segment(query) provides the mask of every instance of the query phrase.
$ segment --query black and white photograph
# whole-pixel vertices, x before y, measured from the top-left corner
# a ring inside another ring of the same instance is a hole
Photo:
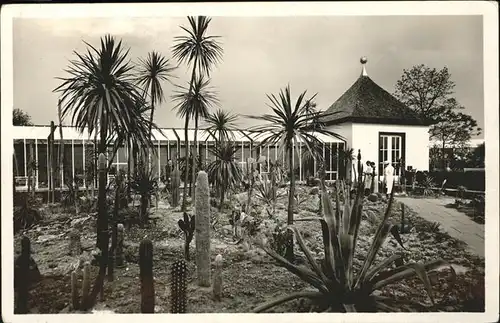
[[[117,314],[233,314],[217,317],[217,321],[254,320],[255,316],[237,315],[262,312],[256,319],[311,322],[356,321],[494,322],[499,318],[498,115],[498,4],[493,2],[413,2],[289,3],[249,3],[78,4],[8,5],[2,8],[1,100],[2,104],[2,320],[6,322],[63,321],[68,313],[73,320],[113,320]],[[172,317],[154,316],[145,319],[168,321]],[[189,320],[207,320],[211,317],[190,315]]]

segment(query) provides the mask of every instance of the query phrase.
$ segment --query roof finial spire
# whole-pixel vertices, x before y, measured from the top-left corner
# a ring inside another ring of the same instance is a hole
[[[365,66],[367,62],[367,60],[366,56],[364,56],[360,58],[360,61],[362,65],[362,76],[368,76],[367,71],[366,73],[366,68]]]

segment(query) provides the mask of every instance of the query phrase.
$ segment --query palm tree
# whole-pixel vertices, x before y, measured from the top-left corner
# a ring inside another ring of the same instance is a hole
[[[154,112],[156,103],[162,104],[164,97],[164,93],[161,84],[162,81],[166,81],[171,82],[171,78],[173,78],[172,72],[177,68],[172,66],[168,59],[157,52],[154,51],[149,53],[146,59],[139,59],[140,67],[137,76],[137,84],[143,89],[144,94],[148,93],[150,98],[151,106],[150,126],[149,130],[150,136],[152,133],[151,125],[153,124]]]
[[[233,132],[237,126],[236,121],[238,116],[222,109],[218,109],[218,110],[214,112],[209,114],[205,120],[207,127],[205,131],[214,135],[217,142],[221,143],[227,141],[234,138]]]
[[[222,207],[226,192],[242,181],[242,172],[238,164],[235,160],[235,154],[241,148],[230,141],[226,142],[221,142],[220,145],[216,145],[211,151],[214,155],[217,158],[207,166],[207,171],[210,183],[216,185],[220,191],[220,207]]]
[[[177,115],[188,120],[188,116],[195,116],[195,128],[198,128],[198,117],[206,118],[208,115],[208,111],[212,106],[217,105],[219,102],[216,96],[216,93],[211,90],[210,85],[210,80],[202,76],[199,77],[195,76],[195,79],[190,82],[189,88],[180,86],[179,89],[174,91],[173,100],[177,102],[176,106],[173,108],[177,110]],[[185,200],[187,193],[188,172],[186,172],[185,177],[183,204],[183,210],[185,210]],[[186,158],[190,157],[188,146],[188,140],[186,143]],[[193,153],[193,160],[197,160],[197,155]],[[192,177],[194,180],[195,176],[194,171],[195,167],[193,167],[193,172]],[[196,143],[196,131],[195,133],[195,145]],[[187,131],[186,133],[186,140],[187,138]]]
[[[203,73],[209,77],[212,69],[222,58],[222,48],[217,40],[218,36],[207,36],[206,34],[211,18],[203,16],[196,17],[188,17],[191,29],[181,26],[181,29],[185,31],[188,35],[175,37],[176,44],[173,47],[173,57],[177,59],[180,63],[186,62],[188,66],[192,65],[192,74],[188,93],[190,94],[196,80],[196,70],[200,80]],[[189,120],[194,117],[195,123],[197,125],[198,119],[201,115],[194,113],[192,115],[190,111],[182,116],[185,118],[185,134],[186,156],[189,156],[189,145],[188,134]],[[187,189],[187,174],[185,180],[182,209],[185,210],[185,206]],[[194,138],[195,146],[197,139],[197,126],[195,126]],[[196,149],[193,149],[193,157],[196,161]]]
[[[260,133],[262,138],[260,146],[273,145],[278,145],[280,151],[287,154],[290,171],[290,178],[288,214],[288,224],[293,225],[293,213],[295,186],[295,173],[292,168],[294,156],[292,147],[299,142],[303,144],[311,154],[315,155],[317,159],[321,160],[322,156],[318,154],[317,147],[323,144],[321,140],[317,138],[317,134],[322,134],[332,136],[336,138],[342,138],[341,136],[325,129],[322,123],[319,121],[320,113],[315,111],[311,111],[310,102],[314,99],[315,95],[309,100],[304,100],[306,94],[306,90],[298,97],[295,103],[292,102],[289,85],[283,90],[280,91],[279,98],[273,94],[267,96],[271,104],[269,105],[274,114],[265,114],[261,116],[248,116],[246,117],[264,122],[264,125],[254,127],[254,129]],[[287,250],[287,257],[293,258],[293,242]]]
[[[87,48],[86,53],[82,54],[75,51],[76,59],[70,61],[69,67],[65,70],[70,76],[57,78],[63,82],[53,92],[61,92],[62,108],[62,118],[72,113],[72,124],[82,132],[88,127],[89,134],[100,134],[100,140],[98,152],[105,154],[109,144],[108,139],[119,129],[126,132],[139,131],[133,128],[134,120],[141,118],[136,109],[132,108],[142,97],[134,81],[134,76],[131,72],[133,68],[128,59],[129,50],[124,50],[121,41],[117,43],[114,37],[107,35],[100,40],[100,48],[98,49],[86,42]],[[99,179],[99,189],[97,229],[98,236],[97,243],[101,253],[101,261],[99,274],[90,299],[90,303],[83,306],[91,306],[100,290],[102,290],[108,261],[108,247],[109,243],[108,222],[108,216],[106,210],[106,170]],[[150,136],[145,132],[138,135],[139,140],[143,141]]]
[[[130,197],[131,172],[132,168],[132,160],[134,160],[133,165],[138,166],[137,155],[140,154],[145,156],[150,150],[155,157],[157,153],[156,147],[153,142],[155,138],[152,134],[151,130],[153,129],[161,131],[154,122],[151,122],[147,115],[152,108],[143,97],[132,106],[140,117],[134,120],[131,126],[132,131],[128,132],[121,129],[116,129],[116,137],[113,141],[114,144],[111,162],[120,147],[127,146],[129,152],[127,170],[127,196]],[[143,137],[145,133],[148,137]],[[112,165],[108,164],[108,169]]]

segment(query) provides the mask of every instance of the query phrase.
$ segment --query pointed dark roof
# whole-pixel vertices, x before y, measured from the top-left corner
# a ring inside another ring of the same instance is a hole
[[[349,121],[363,123],[379,123],[409,125],[427,125],[424,121],[420,119],[416,113],[370,79],[364,72],[352,86],[334,103],[326,110],[320,120],[328,125]]]

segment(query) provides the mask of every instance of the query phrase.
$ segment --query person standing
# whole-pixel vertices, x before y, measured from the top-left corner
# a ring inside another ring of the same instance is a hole
[[[379,188],[378,189],[379,185],[378,187],[379,180],[378,177],[376,173],[376,166],[375,162],[371,162],[372,172],[372,180],[370,186],[370,190],[372,193],[374,192],[378,192]],[[377,185],[377,190],[375,191],[375,185]]]
[[[364,178],[364,195],[366,196],[370,195],[371,191],[372,180],[373,174],[372,164],[371,161],[367,161],[366,164],[367,167],[366,168],[364,172],[365,177]]]
[[[384,165],[386,165],[384,169],[384,181],[386,188],[386,195],[388,199],[389,197],[392,192],[392,190],[394,182],[394,168],[390,162],[385,160]]]

